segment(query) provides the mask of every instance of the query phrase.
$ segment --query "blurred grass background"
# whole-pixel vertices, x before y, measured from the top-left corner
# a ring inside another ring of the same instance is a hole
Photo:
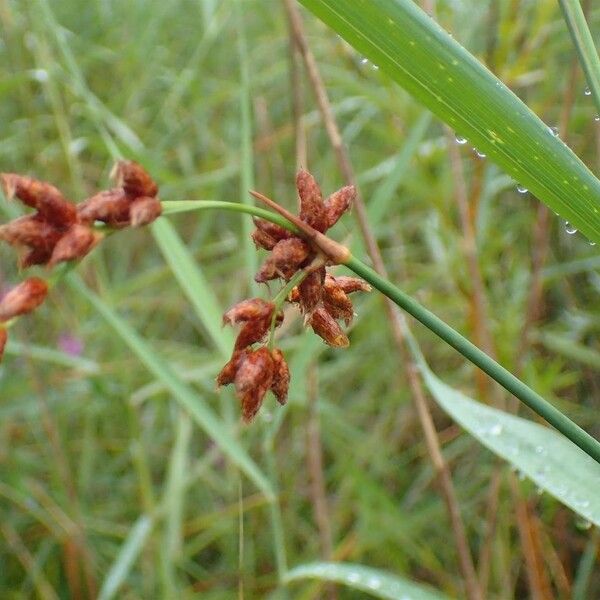
[[[124,567],[118,598],[234,598],[242,585],[244,598],[320,598],[333,591],[314,583],[278,588],[277,569],[319,559],[329,538],[334,558],[376,567],[433,585],[458,598],[462,587],[445,511],[379,297],[360,297],[349,351],[328,350],[291,315],[282,342],[293,372],[289,406],[281,410],[270,397],[253,427],[240,427],[237,404],[230,391],[214,392],[214,378],[225,356],[184,294],[146,229],[112,236],[79,270],[85,282],[147,340],[159,360],[167,362],[222,419],[270,481],[280,501],[281,513],[225,458],[212,438],[199,430],[85,299],[63,284],[40,310],[16,324],[0,373],[0,597],[89,598],[118,578],[114,567]],[[213,199],[237,201],[251,184],[289,207],[294,207],[295,139],[291,104],[289,35],[283,7],[274,0],[130,1],[0,0],[0,168],[52,181],[76,201],[107,185],[114,155],[140,160],[160,183],[162,200]],[[464,334],[475,338],[471,288],[448,145],[443,127],[337,37],[305,13],[310,44],[324,76],[392,279]],[[548,261],[542,272],[544,302],[527,342],[522,340],[534,255],[538,202],[468,146],[459,145],[476,226],[478,261],[483,275],[492,335],[501,363],[516,371],[517,347],[526,342],[523,379],[598,437],[600,261],[597,249],[551,216]],[[438,2],[439,21],[481,59],[549,125],[567,124],[569,145],[598,173],[599,126],[557,4],[552,0]],[[171,217],[222,310],[252,293],[246,216],[209,212]],[[495,458],[434,409],[445,457],[450,464],[475,558],[482,549],[489,524],[486,508]],[[524,481],[521,485],[541,523],[541,535],[556,597],[567,598],[582,569],[582,556],[598,553],[597,535],[568,510]],[[492,552],[489,598],[529,597],[509,488],[503,473]],[[308,86],[304,84],[303,111],[309,166],[328,194],[343,183]],[[430,364],[442,378],[476,397],[484,389],[473,368],[420,327],[415,329]],[[309,452],[320,439],[327,506],[324,524],[313,482],[320,469]],[[19,280],[13,252],[0,247],[0,286]],[[332,233],[338,239],[361,245],[349,216]],[[587,568],[584,598],[600,595],[600,576]],[[21,209],[1,201],[0,211],[7,220]],[[339,588],[338,598],[362,598],[365,593]],[[600,9],[589,13],[592,32],[600,27]],[[127,550],[139,551],[128,564]]]

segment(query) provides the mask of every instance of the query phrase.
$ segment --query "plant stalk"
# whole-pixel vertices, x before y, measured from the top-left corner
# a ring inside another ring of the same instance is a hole
[[[382,278],[373,270],[352,255],[345,265],[389,298],[468,359],[558,430],[600,464],[600,442],[591,436],[533,390],[434,314],[425,308],[390,282]]]

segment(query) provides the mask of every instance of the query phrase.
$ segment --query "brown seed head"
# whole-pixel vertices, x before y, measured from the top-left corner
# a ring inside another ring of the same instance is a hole
[[[318,306],[310,317],[309,322],[314,332],[318,335],[329,345],[336,347],[349,347],[349,340],[339,325],[323,306]]]
[[[303,240],[296,237],[282,240],[277,243],[255,277],[255,281],[261,283],[281,277],[287,280],[294,274],[309,257],[311,253],[309,245]]]
[[[248,321],[241,329],[236,339],[235,346],[234,345],[235,350],[240,350],[248,347],[255,343],[261,342],[270,330],[271,322],[271,316],[265,318]],[[283,320],[283,316],[280,312],[276,317],[275,327],[279,326]]]
[[[41,218],[39,214],[23,216],[0,226],[0,240],[5,241],[11,245],[18,247],[23,246],[47,251],[49,256],[51,251],[62,234],[62,229],[57,228]]]
[[[7,330],[4,328],[0,328],[0,363],[2,360],[3,356],[8,337]]]
[[[286,361],[280,349],[275,348],[271,353],[274,365],[274,372],[273,381],[271,386],[271,390],[274,394],[279,404],[284,405],[287,401],[290,378],[290,372]]]
[[[216,379],[217,388],[233,383],[240,364],[245,358],[247,353],[245,349],[239,351],[235,351],[229,361],[223,368],[218,375]]]
[[[323,291],[323,303],[328,312],[332,315],[334,319],[343,319],[347,325],[351,322],[354,315],[354,311],[352,302],[347,295],[337,283],[335,279],[328,275],[325,280]]]
[[[257,248],[261,248],[269,251],[273,249],[277,242],[276,240],[266,233],[259,229],[257,229],[252,232],[251,237],[254,243]]]
[[[154,197],[137,197],[132,203],[130,207],[130,222],[132,227],[138,227],[150,224],[160,216],[162,212],[162,205],[158,198]]]
[[[324,201],[327,224],[327,229],[333,226],[348,209],[356,196],[356,190],[354,186],[345,186],[332,194]]]
[[[46,282],[38,278],[33,277],[25,280],[7,293],[0,302],[0,322],[7,321],[17,316],[29,313],[42,304],[46,297],[48,290]]]
[[[333,281],[341,290],[347,294],[359,291],[370,292],[373,288],[366,282],[359,278],[347,276],[332,276],[328,274],[326,279]]]
[[[51,184],[16,174],[9,173],[0,175],[0,179],[4,192],[9,199],[17,197],[26,205],[36,209],[41,217],[46,221],[58,227],[68,227],[76,221],[76,209],[74,205],[67,201],[59,190]]]
[[[291,232],[278,225],[267,220],[254,217],[253,221],[257,229],[268,235],[268,236],[276,241],[289,238],[293,236]]]
[[[118,186],[121,186],[125,192],[135,198],[144,196],[153,197],[157,195],[158,191],[158,186],[144,168],[139,164],[134,161],[120,160],[115,165],[111,174]]]
[[[69,261],[82,258],[88,254],[103,237],[101,233],[91,230],[87,225],[75,224],[62,236],[55,246],[48,264],[50,268],[61,262]]]
[[[102,191],[77,205],[79,221],[84,224],[92,224],[96,221],[104,222],[112,227],[119,228],[128,226],[130,222],[130,208],[133,198],[120,188],[115,188],[110,190]]]
[[[301,312],[305,315],[310,315],[317,306],[321,300],[323,284],[325,277],[325,267],[322,267],[312,272],[302,281],[298,287]]]
[[[233,324],[250,321],[258,319],[271,318],[275,306],[272,302],[268,302],[259,298],[250,298],[242,301],[236,304],[227,311],[223,316],[223,324]]]
[[[301,219],[319,232],[324,232],[327,228],[327,219],[321,191],[319,186],[312,175],[307,171],[301,170],[297,173],[296,182],[300,203],[300,210],[299,215]]]
[[[235,386],[237,395],[241,402],[243,420],[247,423],[251,422],[257,413],[261,405],[267,390],[271,387],[274,376],[274,362],[270,352],[267,348],[261,347],[255,351],[247,353],[246,357],[240,364],[235,377]]]

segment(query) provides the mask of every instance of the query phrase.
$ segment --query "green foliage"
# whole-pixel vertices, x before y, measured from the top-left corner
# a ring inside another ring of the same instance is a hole
[[[0,170],[28,173],[56,183],[75,201],[104,185],[114,156],[139,159],[160,182],[162,199],[173,203],[167,232],[123,232],[112,237],[81,265],[76,285],[59,284],[39,312],[16,323],[0,373],[0,595],[18,598],[74,596],[66,565],[89,566],[102,598],[198,597],[218,600],[236,597],[241,581],[245,598],[323,598],[328,581],[354,582],[347,571],[284,583],[277,573],[303,574],[322,556],[306,431],[319,426],[333,557],[369,576],[465,597],[446,513],[413,408],[402,361],[397,356],[378,297],[360,298],[349,351],[333,352],[302,330],[299,316],[289,315],[281,342],[293,372],[290,402],[282,409],[269,398],[253,428],[240,428],[235,398],[214,392],[214,381],[230,333],[220,329],[217,312],[249,294],[247,262],[251,260],[242,224],[247,217],[218,211],[176,215],[179,202],[207,198],[235,202],[244,195],[251,159],[256,187],[291,209],[297,203],[292,185],[295,163],[286,20],[273,0],[141,2],[7,1],[0,7]],[[443,127],[396,85],[382,60],[378,70],[306,13],[310,44],[322,69],[392,280],[472,340],[475,336],[471,288],[453,196],[454,184]],[[582,236],[565,234],[562,221],[550,218],[550,252],[543,279],[545,306],[519,367],[517,359],[530,284],[538,203],[515,191],[515,182],[488,160],[479,159],[462,145],[459,151],[473,200],[478,257],[499,361],[598,437],[598,257]],[[593,107],[580,74],[568,75],[574,50],[555,1],[499,2],[438,3],[440,24],[477,56],[547,124],[557,125],[565,104],[565,87],[574,93],[567,143],[593,171],[597,164]],[[524,481],[520,490],[540,520],[547,560],[568,558],[575,598],[596,597],[600,584],[594,562],[599,540],[568,507]],[[489,484],[498,461],[434,408],[444,455],[450,464],[470,542],[476,552],[487,544]],[[502,475],[491,553],[488,597],[526,597],[529,592],[512,500]],[[483,398],[473,369],[421,327],[414,331],[425,356],[448,393]],[[302,94],[310,167],[328,191],[342,184],[309,91]],[[574,195],[565,206],[559,189],[529,167],[507,172],[565,213],[576,211],[587,234],[597,226],[587,215],[597,199]],[[0,246],[0,285],[19,279],[12,252]],[[332,233],[363,257],[353,222],[347,217]],[[236,39],[242,23],[245,32],[248,79],[242,82]],[[565,159],[571,153],[529,119],[533,132]],[[66,333],[84,342],[82,356],[69,356],[59,342]],[[471,121],[459,133],[492,156]],[[337,586],[339,599],[365,598],[367,587]],[[0,215],[11,219],[20,209],[0,199]],[[519,142],[513,158],[532,159],[525,142]],[[558,576],[551,580],[557,597],[568,597]],[[73,555],[69,542],[83,540],[84,552]],[[600,13],[593,9],[590,29],[598,31]],[[463,404],[470,419],[484,407]],[[82,598],[90,596],[81,571]],[[243,124],[240,100],[250,109]],[[577,162],[578,175],[590,178]]]

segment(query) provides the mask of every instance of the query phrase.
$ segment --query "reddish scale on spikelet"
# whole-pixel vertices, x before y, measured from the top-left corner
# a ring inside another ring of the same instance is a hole
[[[76,222],[76,210],[74,205],[66,200],[58,189],[49,183],[12,173],[0,174],[0,177],[4,191],[8,199],[16,197],[28,206],[35,209],[42,220],[58,227],[68,227]]]
[[[280,405],[286,405],[290,379],[290,373],[289,368],[281,350],[277,348],[274,348],[271,354],[274,362],[274,374],[271,389]]]
[[[137,227],[149,224],[161,215],[162,211],[161,203],[157,196],[158,186],[142,166],[133,161],[118,161],[115,165],[111,174],[116,181],[118,187],[98,193],[77,206],[78,216],[82,223],[91,224],[95,221],[103,222],[112,228]]]
[[[4,328],[0,328],[0,361],[1,363],[3,357],[4,351],[7,341],[8,336],[7,334],[7,330]]]
[[[48,287],[45,281],[36,277],[32,277],[25,280],[10,290],[0,301],[0,322],[5,322],[15,317],[31,312],[43,303],[47,295]]]
[[[52,268],[59,263],[73,260],[87,255],[93,248],[103,237],[102,233],[96,232],[83,224],[75,224],[69,228],[56,244],[47,265]]]
[[[241,402],[243,420],[248,423],[254,418],[262,404],[265,395],[272,385],[274,377],[274,362],[270,352],[267,347],[261,347],[256,350],[246,352],[246,356],[240,363],[236,372],[234,382],[237,395]]]
[[[289,280],[294,273],[306,262],[311,253],[309,245],[303,240],[297,237],[280,240],[274,246],[269,256],[262,266],[255,277],[255,281],[262,283],[279,278]]]
[[[314,332],[322,338],[327,344],[331,346],[344,348],[349,346],[349,340],[337,322],[324,306],[319,306],[312,313],[308,320]]]

